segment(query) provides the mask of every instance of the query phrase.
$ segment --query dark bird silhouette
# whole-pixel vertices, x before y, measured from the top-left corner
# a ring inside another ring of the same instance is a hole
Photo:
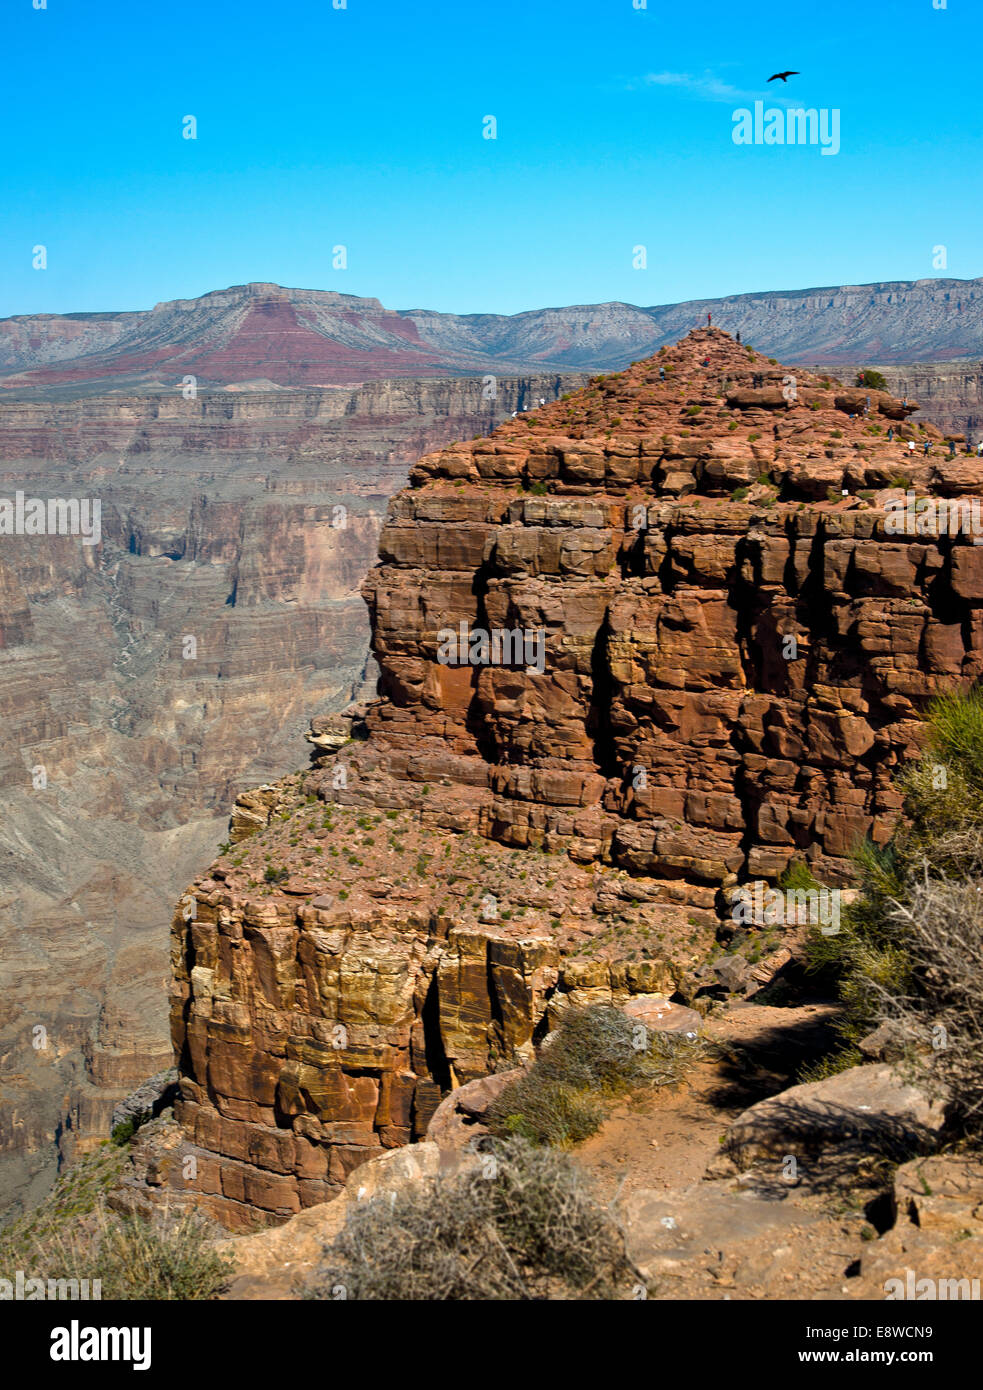
[[[770,77],[769,76],[768,83],[777,79],[787,82],[788,77],[795,75],[802,75],[796,71],[788,70],[788,71],[777,73]]]

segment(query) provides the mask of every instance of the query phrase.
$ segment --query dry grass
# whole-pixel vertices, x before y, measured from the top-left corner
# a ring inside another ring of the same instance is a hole
[[[62,1179],[47,1201],[0,1234],[0,1275],[11,1279],[20,1268],[28,1279],[101,1281],[101,1298],[128,1300],[199,1300],[214,1298],[229,1281],[232,1263],[212,1250],[213,1226],[196,1213],[175,1214],[165,1211],[151,1222],[135,1216],[119,1216],[105,1207],[104,1197],[119,1170],[118,1148],[84,1161]]]

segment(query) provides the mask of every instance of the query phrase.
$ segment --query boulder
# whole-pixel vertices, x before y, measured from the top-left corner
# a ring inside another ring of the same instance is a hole
[[[890,1020],[885,1020],[875,1029],[858,1042],[858,1050],[870,1061],[895,1062],[901,1059],[904,1051],[904,1035],[898,1024]]]
[[[460,1151],[481,1135],[488,1132],[483,1120],[490,1106],[510,1083],[522,1075],[523,1068],[516,1068],[477,1079],[458,1088],[445,1097],[435,1111],[427,1129],[426,1139],[444,1151]]]
[[[878,1153],[899,1158],[934,1148],[945,1124],[944,1107],[904,1080],[887,1064],[855,1067],[815,1082],[795,1086],[746,1109],[728,1129],[724,1149],[743,1168],[758,1159],[816,1156],[828,1151]]]
[[[983,1295],[983,1164],[977,1156],[953,1153],[917,1159],[901,1166],[895,1175],[893,1197],[896,1214],[895,1225],[866,1246],[847,1291],[852,1298],[897,1301],[979,1301]]]
[[[388,1151],[356,1169],[348,1178],[345,1191],[349,1201],[364,1202],[381,1193],[395,1193],[414,1183],[435,1177],[440,1167],[440,1151],[435,1143],[424,1141]]]
[[[714,962],[712,966],[712,972],[718,983],[732,993],[740,992],[751,980],[751,967],[748,961],[740,955],[733,954],[724,956],[721,960]]]
[[[155,1117],[172,1104],[178,1093],[178,1073],[176,1068],[168,1068],[157,1073],[142,1084],[113,1108],[111,1130],[131,1119],[142,1121],[150,1117]]]

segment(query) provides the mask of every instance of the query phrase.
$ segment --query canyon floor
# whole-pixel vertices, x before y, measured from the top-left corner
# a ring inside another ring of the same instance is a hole
[[[481,380],[380,382],[339,391],[168,392],[0,401],[0,494],[97,498],[101,503],[101,543],[90,547],[71,536],[4,537],[0,551],[0,778],[5,804],[0,826],[0,1211],[10,1216],[39,1200],[63,1164],[108,1134],[115,1102],[171,1060],[167,1021],[167,930],[176,897],[223,840],[236,793],[291,771],[306,760],[309,720],[372,688],[368,619],[358,586],[375,556],[387,499],[422,450],[486,428],[560,389],[557,376],[500,377],[494,401],[484,398]]]

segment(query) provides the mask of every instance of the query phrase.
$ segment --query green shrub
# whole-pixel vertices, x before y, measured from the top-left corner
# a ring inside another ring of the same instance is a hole
[[[148,1111],[138,1115],[132,1115],[113,1128],[111,1135],[111,1139],[114,1144],[120,1147],[126,1146],[138,1129],[152,1118],[152,1112]]]
[[[500,1136],[519,1135],[533,1143],[564,1146],[580,1142],[598,1129],[605,1115],[604,1101],[642,1085],[672,1084],[680,1079],[688,1063],[703,1050],[700,1042],[651,1031],[613,1006],[601,1005],[584,1008],[569,1006],[552,1037],[544,1046],[535,1062],[500,1094],[489,1109],[488,1124],[492,1133]]]
[[[819,890],[822,886],[812,873],[805,861],[793,859],[788,864],[779,879],[779,888],[788,891],[812,891]]]
[[[890,1021],[901,1033],[908,1068],[933,1094],[948,1100],[965,1133],[983,1138],[983,800],[983,693],[975,689],[936,697],[926,711],[928,734],[924,753],[897,777],[905,813],[888,844],[879,847],[867,839],[854,854],[859,896],[841,912],[839,935],[825,937],[814,928],[806,945],[810,968],[835,979],[844,1008],[838,1027],[849,1057],[859,1040],[881,1021]],[[937,1047],[939,1035],[949,1041]]]
[[[528,1076],[512,1083],[507,1089],[507,1106],[499,1107],[492,1117],[491,1130],[499,1135],[516,1136],[534,1144],[567,1147],[582,1142],[598,1130],[604,1118],[604,1109],[598,1098],[555,1079],[545,1085],[539,1077],[530,1080]]]
[[[873,369],[865,368],[858,372],[855,381],[856,387],[865,387],[872,390],[888,391],[888,384],[883,374]]]
[[[976,686],[966,694],[944,694],[935,698],[929,708],[928,717],[930,728],[930,756],[935,756],[941,764],[950,764],[969,791],[977,796],[983,794],[983,690]]]

